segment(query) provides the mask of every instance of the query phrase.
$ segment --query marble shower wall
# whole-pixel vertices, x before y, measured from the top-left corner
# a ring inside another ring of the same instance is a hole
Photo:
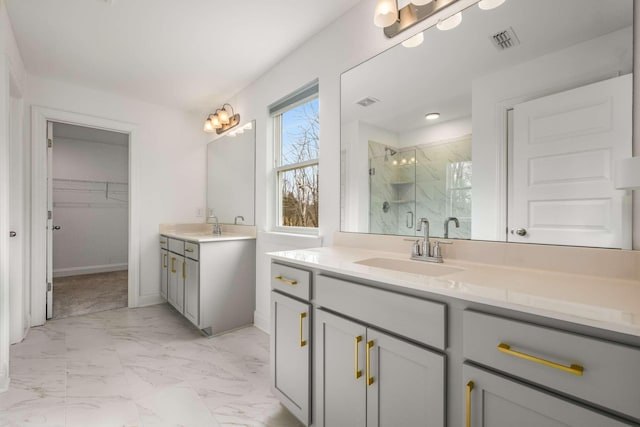
[[[469,239],[471,235],[471,182],[472,174],[471,151],[471,134],[463,137],[402,150],[392,147],[397,153],[393,155],[385,150],[388,146],[369,140],[370,192],[370,232],[381,234],[413,235],[420,234],[414,231],[416,219],[424,216],[430,220],[430,235],[437,237],[444,237],[444,222],[447,217],[454,216],[459,219],[460,229],[450,223],[449,237]]]

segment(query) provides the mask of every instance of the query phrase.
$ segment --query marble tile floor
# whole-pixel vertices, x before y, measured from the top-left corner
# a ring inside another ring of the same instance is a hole
[[[0,395],[0,426],[257,426],[300,427],[299,423],[271,394],[269,384],[269,336],[252,326],[213,338],[204,337],[184,318],[166,304],[137,309],[120,309],[49,321],[43,327],[32,328],[24,341],[11,347],[11,385],[9,391]]]

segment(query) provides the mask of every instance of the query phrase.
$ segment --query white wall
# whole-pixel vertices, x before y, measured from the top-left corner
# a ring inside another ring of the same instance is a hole
[[[77,139],[69,139],[56,136],[57,124],[53,124],[53,154],[52,158],[53,188],[53,212],[54,224],[62,228],[53,233],[53,271],[54,277],[111,271],[126,270],[128,258],[128,220],[127,185],[111,185],[109,195],[112,199],[107,199],[107,182],[116,183],[128,183],[128,145],[123,145],[93,141],[79,135]],[[61,180],[98,181],[96,182],[66,182]]]
[[[131,173],[138,177],[139,210],[140,284],[138,303],[144,305],[160,302],[159,287],[158,224],[165,223],[203,222],[204,218],[196,216],[199,208],[204,213],[206,173],[206,138],[201,129],[203,120],[201,116],[67,83],[29,75],[28,82],[29,92],[27,101],[29,106],[40,106],[134,124],[136,129],[132,150],[136,152],[138,161]]]
[[[20,340],[24,336],[29,315],[23,310],[28,293],[20,280],[28,279],[20,259],[27,259],[26,255],[29,230],[20,216],[16,217],[16,212],[20,213],[26,199],[18,196],[24,194],[23,188],[27,188],[23,178],[22,152],[13,144],[20,136],[22,127],[20,110],[21,100],[25,86],[25,69],[13,33],[4,2],[0,0],[0,391],[6,390],[9,382],[9,342]],[[9,230],[19,233],[10,243]],[[10,257],[10,250],[16,250],[20,252],[18,257]],[[10,277],[19,282],[10,282]]]
[[[333,233],[340,230],[340,74],[389,47],[436,23],[441,16],[436,16],[424,21],[401,37],[387,39],[381,30],[373,25],[372,18],[376,0],[364,0],[336,21],[318,33],[229,101],[242,116],[243,122],[256,118],[256,225],[260,231],[270,231],[273,224],[274,212],[273,175],[270,171],[273,164],[272,140],[272,125],[268,115],[268,105],[315,79],[319,79],[320,131],[320,217],[319,232],[324,245],[332,245]],[[280,244],[279,235],[270,236],[267,240],[263,234],[258,236],[256,308],[256,325],[264,329],[269,327],[269,259],[264,252],[291,247],[289,239]],[[451,14],[473,3],[473,0],[462,0],[447,10],[447,14]],[[303,239],[302,245],[314,243]]]

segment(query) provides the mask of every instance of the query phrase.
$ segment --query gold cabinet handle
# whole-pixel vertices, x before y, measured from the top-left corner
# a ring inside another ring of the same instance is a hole
[[[175,265],[176,258],[172,257],[171,260],[171,271],[172,273],[176,273],[175,267],[174,263]]]
[[[513,350],[511,348],[508,344],[500,343],[497,348],[497,350],[506,354],[550,367],[566,372],[579,376],[583,376],[584,367],[574,364],[567,366],[531,355]]]
[[[163,254],[163,268],[167,268],[168,266],[167,262],[168,260],[168,256],[167,254]]]
[[[162,244],[166,244],[167,243],[166,240],[161,240],[160,243]]]
[[[187,248],[186,247],[185,252],[190,252],[190,253],[194,252],[194,250],[189,248]]]
[[[182,278],[185,279],[186,279],[186,261],[183,261],[182,266]]]
[[[287,279],[282,276],[276,276],[275,279],[286,284],[291,285],[297,285],[298,281],[294,280]]]
[[[355,379],[359,379],[362,375],[362,371],[360,370],[359,369],[359,344],[362,340],[362,336],[357,336],[354,341],[354,369]]]
[[[367,343],[366,360],[366,369],[367,385],[371,386],[374,382],[374,378],[371,375],[371,350],[374,346],[374,342],[372,341],[368,341]]]
[[[466,386],[466,427],[471,427],[471,393],[474,388],[474,383],[473,381],[469,381]]]
[[[303,319],[307,317],[307,314],[308,313],[304,312],[299,314],[299,341],[300,347],[304,347],[307,343],[307,341],[303,339]]]

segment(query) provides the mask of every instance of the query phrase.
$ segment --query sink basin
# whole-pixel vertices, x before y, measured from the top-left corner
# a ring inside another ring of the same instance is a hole
[[[439,264],[420,261],[403,260],[390,258],[370,258],[354,262],[357,264],[403,272],[432,276],[440,276],[454,273],[464,271],[464,269],[456,267]]]

